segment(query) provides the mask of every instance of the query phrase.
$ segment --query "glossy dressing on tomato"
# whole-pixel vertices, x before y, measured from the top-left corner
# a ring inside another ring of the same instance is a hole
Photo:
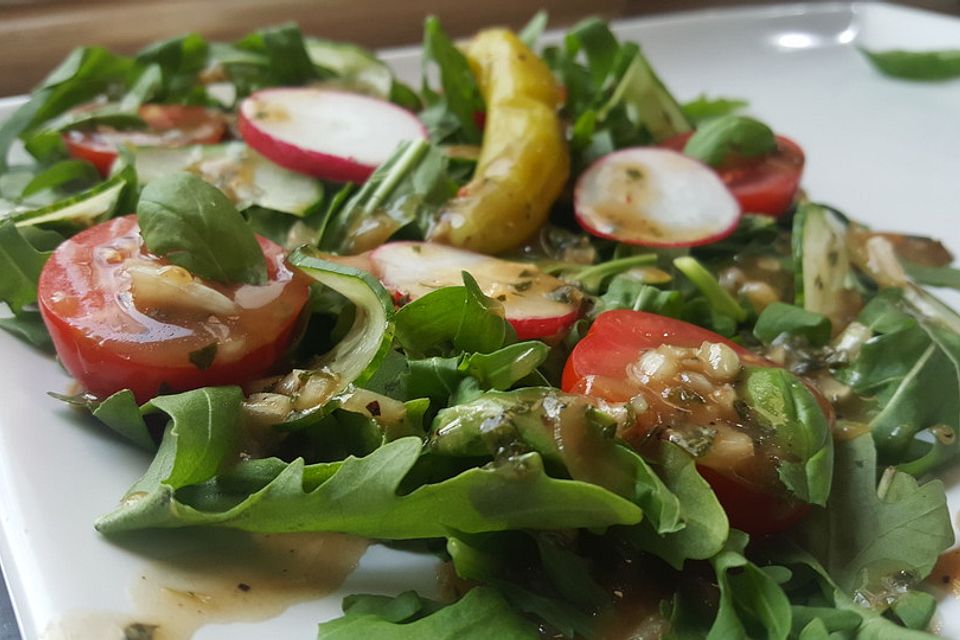
[[[198,386],[237,383],[266,373],[289,345],[308,291],[305,277],[287,267],[281,247],[259,237],[267,264],[268,280],[264,285],[224,284],[199,280],[184,270],[146,252],[135,217],[129,216],[109,221],[81,233],[59,246],[40,276],[40,307],[63,362],[70,372],[94,394],[105,395],[130,386],[141,401],[165,389],[179,390]]]

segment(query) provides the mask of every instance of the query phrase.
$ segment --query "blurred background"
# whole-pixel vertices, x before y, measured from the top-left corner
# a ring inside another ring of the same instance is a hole
[[[231,40],[256,28],[292,20],[298,22],[305,33],[329,38],[349,40],[374,48],[418,43],[424,15],[437,14],[452,36],[466,36],[480,26],[495,24],[520,26],[541,7],[549,10],[552,27],[565,26],[586,15],[594,14],[609,18],[740,5],[778,4],[753,0],[493,0],[466,2],[459,0],[165,0],[0,0],[0,97],[28,92],[69,50],[78,45],[97,43],[120,52],[132,52],[152,41],[192,31],[214,40]],[[960,16],[960,0],[909,0],[900,3]]]

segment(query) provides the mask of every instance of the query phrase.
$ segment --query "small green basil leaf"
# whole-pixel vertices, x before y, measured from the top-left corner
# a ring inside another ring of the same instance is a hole
[[[690,137],[684,148],[685,154],[712,166],[720,166],[732,154],[743,156],[758,156],[768,154],[776,149],[776,141],[773,131],[765,124],[755,119],[743,116],[729,115],[706,122]]]
[[[514,330],[504,318],[501,303],[485,296],[471,275],[463,273],[465,285],[461,287],[445,287],[432,292],[402,307],[396,314],[397,339],[409,355],[416,357],[428,355],[444,355],[463,352],[490,353],[516,340]]]
[[[472,275],[465,271],[461,273],[465,284],[466,301],[460,323],[453,338],[454,346],[461,351],[481,353],[488,353],[516,341],[516,334],[512,327],[505,319],[502,303],[485,295]]]
[[[805,338],[810,345],[815,346],[823,345],[829,340],[831,333],[831,322],[827,317],[819,313],[808,311],[790,304],[776,302],[767,306],[760,315],[753,330],[754,335],[762,342],[768,345],[783,334]]]
[[[862,48],[861,51],[878,70],[889,76],[904,79],[920,81],[940,81],[960,77],[960,49],[933,51],[906,51],[900,50],[878,51],[870,51]]]
[[[745,368],[742,380],[738,383],[738,395],[746,404],[747,409],[761,426],[771,431],[772,442],[783,450],[784,456],[778,464],[778,473],[783,483],[798,499],[823,506],[830,495],[833,466],[833,440],[828,422],[817,400],[803,382],[785,370],[777,367]]]
[[[196,276],[219,282],[261,284],[266,281],[267,273],[263,252],[252,230],[235,207],[223,193],[197,176],[185,173],[177,173],[154,180],[143,189],[137,207],[141,234],[149,251],[185,268]]]

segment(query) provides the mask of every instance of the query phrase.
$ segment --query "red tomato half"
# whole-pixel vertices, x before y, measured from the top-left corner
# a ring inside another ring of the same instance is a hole
[[[778,216],[786,212],[793,201],[798,189],[804,165],[804,153],[797,144],[783,136],[776,136],[777,149],[768,155],[752,158],[739,158],[714,169],[740,204],[743,213],[759,213]],[[662,142],[660,146],[682,152],[692,132],[678,135]]]
[[[564,391],[599,397],[611,402],[624,402],[644,391],[637,381],[628,379],[627,368],[637,362],[643,353],[663,345],[695,349],[705,342],[725,344],[735,351],[743,364],[754,366],[773,366],[771,362],[721,336],[695,325],[650,313],[627,310],[614,310],[600,314],[586,335],[574,348],[565,365],[561,385]],[[698,467],[713,489],[728,515],[732,526],[754,535],[763,535],[785,530],[800,520],[809,511],[809,506],[789,498],[783,488],[763,479],[776,477],[773,469],[762,458],[749,466],[755,480],[749,481],[728,469],[714,469],[698,462]],[[628,441],[641,442],[646,432],[644,424],[638,433],[625,436]]]
[[[70,156],[91,162],[103,176],[108,174],[117,155],[117,147],[122,144],[141,146],[160,146],[173,147],[194,144],[209,144],[220,142],[227,129],[225,117],[217,111],[198,106],[148,104],[140,107],[139,115],[147,125],[147,130],[126,130],[120,131],[107,127],[100,127],[89,130],[72,130],[64,133],[64,141]]]
[[[60,245],[46,263],[38,285],[38,305],[62,363],[85,389],[102,398],[124,388],[131,389],[140,403],[158,394],[182,391],[203,386],[239,384],[268,374],[285,353],[296,335],[299,317],[308,297],[307,278],[285,264],[283,248],[262,237],[257,237],[268,266],[268,282],[263,285],[225,285],[196,280],[188,273],[148,253],[143,248],[135,215],[113,219],[81,232]],[[193,298],[181,289],[166,289],[168,280],[174,287],[190,281],[207,289],[192,288]],[[221,307],[210,307],[210,296]]]

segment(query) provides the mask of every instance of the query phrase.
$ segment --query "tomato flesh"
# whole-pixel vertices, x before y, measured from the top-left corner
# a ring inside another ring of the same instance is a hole
[[[776,136],[777,149],[771,153],[758,157],[740,157],[726,162],[722,167],[713,167],[740,205],[743,213],[755,213],[780,216],[789,209],[796,195],[802,174],[805,160],[803,150],[795,143],[784,136]],[[693,132],[687,132],[662,141],[659,146],[682,152]]]
[[[211,144],[221,141],[226,131],[226,122],[221,113],[199,106],[146,104],[140,107],[139,116],[148,125],[146,130],[118,130],[103,126],[88,130],[69,130],[63,136],[69,155],[75,158],[90,161],[104,177],[108,174],[117,156],[118,147],[125,144],[137,146],[160,146],[173,147],[194,144]]]
[[[631,378],[628,367],[634,366],[643,354],[666,345],[694,350],[705,342],[726,345],[736,353],[742,364],[752,366],[775,366],[771,362],[724,338],[703,328],[664,316],[632,310],[614,310],[600,314],[586,335],[574,348],[565,365],[561,385],[564,391],[598,397],[610,402],[627,402],[638,395],[647,398],[649,408],[638,417],[638,423],[620,435],[631,444],[641,448],[652,429],[670,422],[673,399],[664,400],[665,392]],[[809,506],[791,498],[779,483],[771,457],[761,452],[729,465],[709,452],[698,460],[698,469],[714,490],[732,525],[753,535],[764,535],[784,530],[799,521],[809,511]],[[681,415],[695,424],[704,425],[739,421],[731,406],[724,410],[711,407],[701,401],[685,409],[681,406]]]
[[[299,317],[309,295],[307,277],[287,267],[282,247],[258,236],[268,267],[268,282],[263,285],[227,285],[205,282],[201,283],[234,302],[229,315],[198,309],[159,306],[144,308],[134,289],[130,264],[162,269],[167,263],[144,250],[135,215],[110,220],[80,233],[59,245],[44,267],[38,286],[38,304],[62,364],[88,392],[102,398],[127,387],[141,403],[161,393],[185,391],[197,387],[243,383],[269,373],[288,349],[299,327]]]

